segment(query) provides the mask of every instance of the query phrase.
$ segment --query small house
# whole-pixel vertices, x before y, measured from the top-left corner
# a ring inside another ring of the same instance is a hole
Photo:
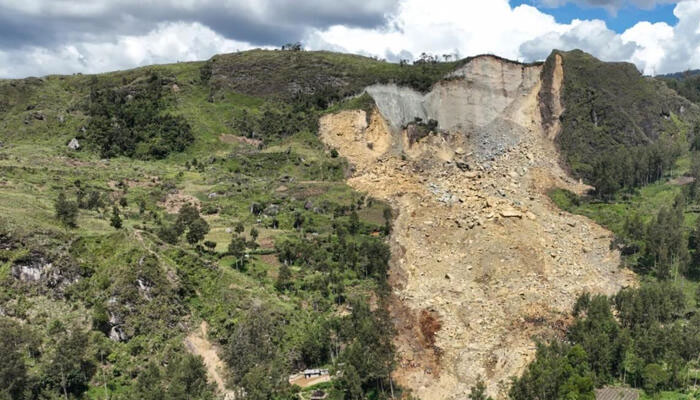
[[[329,374],[329,371],[326,369],[305,369],[303,373],[305,378],[308,379],[310,378],[323,376]]]

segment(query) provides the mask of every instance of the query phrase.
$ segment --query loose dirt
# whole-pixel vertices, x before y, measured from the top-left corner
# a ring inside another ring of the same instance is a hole
[[[579,193],[586,189],[567,175],[558,163],[559,155],[541,125],[538,98],[540,84],[535,82],[506,94],[509,102],[498,118],[515,127],[516,139],[483,163],[475,153],[483,143],[474,144],[470,132],[443,133],[429,136],[415,144],[422,150],[414,153],[405,140],[406,132],[392,132],[377,110],[373,113],[368,125],[363,111],[345,111],[322,118],[320,126],[321,137],[354,165],[354,174],[347,182],[355,189],[390,203],[397,212],[391,237],[392,257],[390,280],[394,290],[391,311],[398,335],[395,339],[400,363],[393,378],[423,400],[464,398],[480,376],[486,381],[490,395],[506,399],[510,377],[519,375],[535,355],[534,338],[547,338],[561,334],[569,322],[571,307],[577,295],[585,291],[612,294],[635,281],[633,274],[619,268],[619,253],[610,250],[611,233],[584,217],[565,213],[552,204],[545,193],[553,186],[562,187]],[[382,155],[366,146],[368,132],[391,141]],[[463,85],[465,81],[455,79],[443,84],[442,91],[450,91],[448,85]],[[495,72],[496,81],[481,83],[502,94]],[[488,65],[476,66],[488,75]]]
[[[171,214],[175,214],[179,212],[180,208],[186,204],[190,204],[194,205],[197,209],[201,209],[201,203],[196,197],[178,192],[173,193],[169,193],[166,197],[165,201],[158,203],[159,206],[165,208],[167,213]]]
[[[234,392],[227,389],[225,383],[224,375],[225,365],[218,355],[217,350],[212,343],[208,341],[207,336],[208,324],[203,320],[198,330],[189,334],[185,339],[185,346],[191,353],[202,357],[207,373],[209,380],[215,384],[219,393],[223,395],[223,398],[227,400],[236,398]]]

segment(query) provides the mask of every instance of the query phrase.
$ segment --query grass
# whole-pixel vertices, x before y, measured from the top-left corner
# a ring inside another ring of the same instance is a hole
[[[209,321],[212,339],[225,341],[245,310],[262,301],[294,321],[309,300],[319,295],[315,292],[281,293],[273,287],[279,268],[273,245],[281,237],[331,233],[333,223],[347,221],[347,216],[334,217],[337,208],[362,205],[359,214],[362,223],[373,231],[383,226],[383,203],[369,200],[343,183],[346,161],[331,157],[313,131],[272,140],[261,150],[245,144],[221,142],[220,134],[241,135],[232,126],[233,115],[244,109],[257,114],[262,106],[274,106],[282,92],[267,93],[235,92],[215,85],[229,59],[250,66],[275,58],[282,64],[290,57],[301,57],[297,64],[287,65],[279,76],[281,80],[308,61],[314,65],[300,81],[315,85],[312,78],[318,71],[342,75],[352,91],[378,77],[390,77],[399,66],[362,57],[317,53],[295,55],[279,52],[253,52],[246,54],[215,57],[222,66],[209,84],[200,81],[200,69],[206,63],[179,63],[91,76],[51,76],[38,80],[0,81],[0,232],[8,232],[22,244],[20,249],[0,253],[0,307],[18,315],[42,315],[36,329],[41,339],[47,337],[44,327],[57,318],[72,326],[79,315],[81,328],[90,329],[90,316],[95,304],[130,304],[131,310],[124,311],[133,336],[128,343],[112,342],[96,331],[91,345],[109,348],[109,354],[84,397],[104,398],[103,371],[110,397],[124,395],[149,359],[162,359],[169,350],[184,351],[182,340],[188,326],[201,319]],[[71,151],[65,146],[88,122],[81,110],[92,83],[122,86],[144,79],[153,71],[168,79],[168,112],[184,116],[192,126],[195,142],[187,150],[162,160],[143,161],[124,158],[103,159],[81,139],[82,150]],[[162,200],[172,191],[195,197],[204,209],[211,208],[218,211],[205,217],[211,228],[205,239],[217,243],[212,252],[201,252],[181,240],[173,246],[161,242],[154,233],[158,220],[168,223],[175,219],[162,208]],[[26,290],[10,277],[13,261],[33,250],[57,256],[86,273],[64,293],[57,294],[42,288]],[[129,205],[121,207],[124,226],[119,232],[109,225],[111,205],[101,210],[80,210],[76,228],[63,227],[54,217],[54,202],[59,192],[66,192],[69,199],[75,199],[78,184],[87,191],[99,190],[108,204],[123,196]],[[243,222],[247,239],[252,226],[259,230],[261,247],[253,252],[245,268],[238,269],[234,258],[225,254],[232,235],[225,230]],[[270,229],[271,217],[252,215],[249,207],[254,203],[279,206],[279,229]],[[367,294],[377,289],[375,283],[353,278],[347,281],[347,293]],[[147,275],[154,286],[153,301],[144,301],[133,282]],[[301,232],[292,227],[297,211],[305,216],[307,224]],[[300,280],[311,279],[312,272],[294,266],[294,273]],[[435,77],[455,64],[441,64],[425,74]],[[366,98],[358,97],[342,107],[366,106]],[[143,260],[155,256],[157,268],[152,271]],[[315,317],[333,315],[333,309],[321,308]],[[197,159],[199,168],[186,168],[185,163]],[[124,180],[130,184],[126,191],[116,185]],[[139,201],[145,201],[145,213],[139,213]],[[178,91],[171,91],[172,83],[178,84]],[[216,101],[208,101],[213,90]]]
[[[675,392],[662,391],[655,394],[650,394],[642,393],[639,400],[691,400],[700,398],[700,393],[690,394]]]

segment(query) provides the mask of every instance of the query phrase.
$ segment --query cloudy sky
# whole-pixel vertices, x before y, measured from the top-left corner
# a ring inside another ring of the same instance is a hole
[[[648,75],[700,68],[700,0],[272,0],[0,0],[0,78],[56,74],[101,72],[150,64],[207,59],[215,54],[259,47],[277,47],[285,43],[301,41],[306,49],[326,49],[372,55],[394,61],[404,58],[411,59],[424,52],[465,56],[487,53],[524,61],[541,60],[553,49],[583,49],[604,60],[631,61]]]

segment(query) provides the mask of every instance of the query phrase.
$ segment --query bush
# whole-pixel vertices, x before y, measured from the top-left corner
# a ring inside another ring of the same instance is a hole
[[[78,214],[78,205],[76,202],[68,201],[66,198],[65,193],[60,192],[55,203],[55,213],[56,217],[60,222],[69,227],[76,227],[77,225],[76,221]]]

